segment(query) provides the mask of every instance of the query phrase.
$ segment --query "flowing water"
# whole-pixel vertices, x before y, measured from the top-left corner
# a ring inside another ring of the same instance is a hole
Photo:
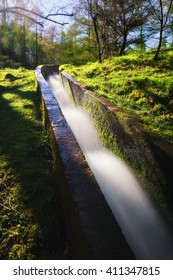
[[[172,242],[164,223],[146,196],[135,176],[126,164],[120,159],[109,152],[102,147],[91,119],[85,111],[72,103],[68,95],[62,85],[60,79],[57,75],[50,76],[50,77],[48,82],[59,105],[65,118],[82,150],[85,157],[113,213],[115,218],[119,224],[126,239],[133,251],[137,259],[173,259],[172,246]]]

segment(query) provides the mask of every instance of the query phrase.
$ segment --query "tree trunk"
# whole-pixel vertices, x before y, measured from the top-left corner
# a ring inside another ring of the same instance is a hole
[[[101,49],[99,35],[97,26],[96,21],[97,20],[93,19],[94,31],[95,31],[97,44],[98,50],[98,60],[101,64],[102,60]]]
[[[123,36],[123,40],[122,45],[120,51],[120,56],[123,55],[127,44],[127,34],[124,34]]]
[[[159,42],[156,53],[155,52],[154,60],[157,60],[159,58],[159,54],[161,49],[163,38],[163,27],[160,28]]]
[[[156,53],[154,57],[154,60],[157,60],[159,56],[160,51],[162,44],[163,36],[164,20],[163,9],[163,5],[162,0],[159,0],[160,6],[160,29],[159,42]]]
[[[21,52],[22,52],[21,54],[22,64],[25,68],[27,65],[26,50],[26,25],[25,20],[24,18],[23,27],[23,38],[21,48]]]
[[[2,24],[6,24],[7,22],[6,16],[6,12],[5,10],[2,14]],[[3,9],[7,8],[6,7],[6,0],[3,0],[2,3]]]
[[[37,23],[36,26],[36,32],[35,37],[36,41],[35,50],[35,65],[38,66],[38,36]]]

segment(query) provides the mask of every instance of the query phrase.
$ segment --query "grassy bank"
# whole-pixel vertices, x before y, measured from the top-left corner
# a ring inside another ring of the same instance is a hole
[[[144,54],[131,54],[120,57],[114,57],[106,60],[101,64],[97,62],[78,67],[70,65],[62,65],[60,70],[64,70],[73,77],[79,81],[88,89],[96,92],[106,97],[112,102],[125,110],[129,114],[138,117],[145,131],[161,136],[167,140],[173,142],[173,131],[172,127],[173,123],[173,82],[172,78],[173,74],[173,50],[169,50],[162,53],[160,60],[156,61],[153,60],[153,54],[148,53]]]
[[[60,221],[61,217],[57,191],[54,184],[50,153],[49,152],[48,138],[42,127],[41,113],[39,109],[40,100],[36,92],[35,75],[34,71],[30,71],[20,68],[18,70],[8,69],[4,69],[0,71],[0,259],[55,259],[62,258],[64,247]],[[16,77],[5,77],[7,73]]]

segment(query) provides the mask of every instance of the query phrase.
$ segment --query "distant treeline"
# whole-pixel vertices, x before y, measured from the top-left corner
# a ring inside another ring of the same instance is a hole
[[[55,24],[43,29],[36,22],[28,18],[26,12],[23,16],[16,11],[9,15],[7,10],[0,9],[1,20],[0,23],[0,65],[19,64],[26,67],[33,68],[38,64],[47,63],[54,63],[63,64],[67,63],[74,64],[84,64],[89,61],[94,61],[99,60],[100,62],[105,58],[112,56],[118,56],[130,52],[145,52],[146,50],[154,48],[155,51],[153,56],[154,60],[159,58],[160,49],[169,46],[173,46],[173,0],[90,0],[79,0],[74,2],[74,15],[68,27],[64,28]]]

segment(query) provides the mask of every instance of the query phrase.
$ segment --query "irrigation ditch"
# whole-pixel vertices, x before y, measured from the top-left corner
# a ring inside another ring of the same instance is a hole
[[[124,113],[122,109],[112,104],[106,99],[93,92],[88,91],[79,83],[72,78],[65,72],[59,73],[58,66],[53,65],[37,67],[36,73],[38,84],[38,91],[41,95],[42,103],[44,124],[49,134],[53,160],[57,183],[61,196],[66,226],[67,236],[69,247],[69,258],[74,259],[125,259],[146,258],[146,255],[136,257],[133,250],[124,236],[122,230],[105,198],[105,194],[101,191],[99,185],[84,156],[79,145],[76,140],[48,83],[49,77],[58,73],[63,86],[76,106],[85,109],[91,117],[94,123],[102,145],[129,165],[136,175],[149,199],[152,200],[158,211],[165,221],[166,225],[172,230],[172,208],[173,192],[171,188],[173,159],[172,145],[150,135],[144,134],[138,122],[135,118]],[[158,251],[152,256],[147,256],[147,258],[163,258],[167,259],[172,257],[172,251],[168,250],[168,254],[160,255]],[[170,245],[169,240],[166,247]]]

